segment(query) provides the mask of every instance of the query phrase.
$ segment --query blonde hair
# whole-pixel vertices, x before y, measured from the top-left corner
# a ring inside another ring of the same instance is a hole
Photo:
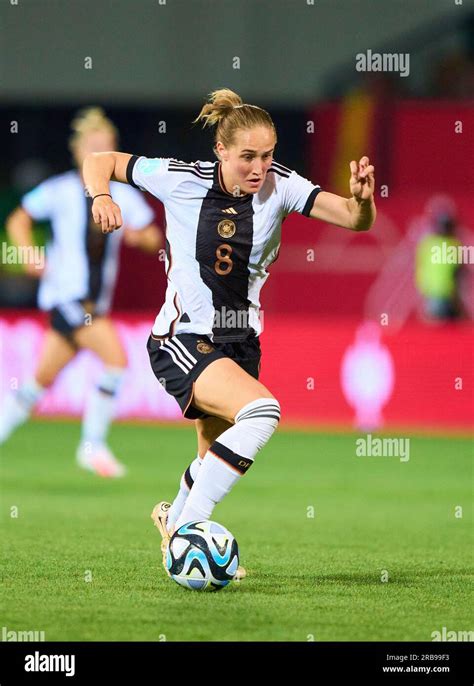
[[[219,159],[216,147],[217,141],[221,141],[225,147],[231,147],[235,142],[235,134],[238,129],[246,130],[258,126],[265,126],[272,129],[277,140],[276,129],[269,113],[265,110],[257,106],[244,103],[239,95],[227,88],[222,88],[209,93],[209,102],[203,106],[198,116],[192,123],[203,121],[203,128],[216,125],[215,142],[213,149],[215,155]]]
[[[109,131],[118,141],[119,135],[118,130],[111,120],[105,114],[104,110],[100,107],[91,107],[79,110],[71,123],[71,128],[73,132],[69,139],[69,146],[71,151],[75,152],[79,143],[83,136],[89,133],[99,131]]]

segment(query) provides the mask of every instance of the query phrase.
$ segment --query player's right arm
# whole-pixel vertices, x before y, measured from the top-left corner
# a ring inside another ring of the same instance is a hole
[[[85,159],[83,165],[83,177],[85,186],[90,196],[97,199],[93,200],[92,213],[95,222],[101,225],[102,233],[109,233],[119,228],[123,224],[120,208],[110,196],[101,194],[110,194],[109,184],[112,179],[126,184],[127,180],[126,172],[129,161],[132,155],[127,153],[117,152],[106,152],[102,153],[91,153]]]

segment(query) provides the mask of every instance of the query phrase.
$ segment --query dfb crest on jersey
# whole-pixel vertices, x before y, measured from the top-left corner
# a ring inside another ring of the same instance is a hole
[[[198,340],[197,345],[197,349],[200,353],[205,354],[212,352],[214,349],[214,347],[204,341],[200,340]]]
[[[236,226],[233,221],[228,219],[223,219],[225,220],[220,221],[218,225],[217,230],[219,234],[223,238],[230,238],[235,234],[236,230]]]

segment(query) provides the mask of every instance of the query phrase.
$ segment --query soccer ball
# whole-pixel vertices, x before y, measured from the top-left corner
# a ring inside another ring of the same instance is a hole
[[[187,589],[202,591],[206,590],[215,591],[220,590],[229,584],[236,572],[239,563],[238,544],[232,534],[224,526],[212,521],[193,521],[183,525],[172,535],[168,547],[166,565],[172,579]]]

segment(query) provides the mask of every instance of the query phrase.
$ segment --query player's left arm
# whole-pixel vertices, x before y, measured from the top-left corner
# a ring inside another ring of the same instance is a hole
[[[363,156],[358,163],[354,160],[350,162],[350,190],[352,197],[348,199],[325,191],[320,191],[316,196],[309,217],[337,225],[355,231],[365,231],[370,229],[376,219],[376,209],[374,199],[374,166],[369,164],[369,157]]]
[[[148,253],[155,253],[164,246],[164,234],[161,228],[153,223],[140,229],[133,229],[125,227],[123,238],[124,242],[127,246],[137,248]]]

